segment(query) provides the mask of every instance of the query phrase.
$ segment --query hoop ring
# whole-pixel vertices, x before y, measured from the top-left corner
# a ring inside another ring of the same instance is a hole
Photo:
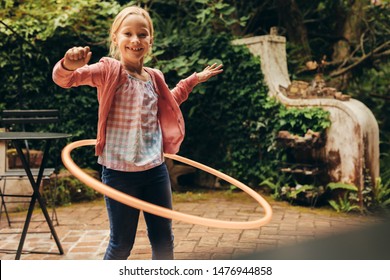
[[[69,172],[86,185],[103,194],[122,203],[149,213],[166,218],[194,224],[210,227],[232,229],[248,229],[257,228],[266,224],[272,219],[272,209],[266,200],[256,192],[247,186],[235,179],[227,175],[212,168],[199,163],[180,156],[169,154],[164,154],[165,157],[173,159],[200,169],[216,176],[226,181],[239,188],[256,200],[264,210],[264,216],[257,220],[243,222],[227,221],[205,218],[187,214],[172,210],[135,198],[106,185],[82,171],[82,169],[75,164],[70,155],[72,150],[79,147],[93,145],[97,144],[95,139],[77,141],[69,144],[62,150],[62,161]]]

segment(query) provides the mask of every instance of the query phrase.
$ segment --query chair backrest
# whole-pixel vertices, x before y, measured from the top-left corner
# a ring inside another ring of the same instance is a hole
[[[1,120],[2,126],[10,130],[21,131],[25,131],[32,127],[43,124],[47,124],[56,123],[59,121],[59,111],[55,109],[45,109],[43,110],[3,110],[1,114]]]
[[[1,118],[0,122],[2,126],[8,131],[14,131],[18,132],[23,131],[33,132],[45,130],[48,130],[48,124],[51,124],[59,122],[59,111],[55,109],[43,109],[39,110],[3,110],[1,113]],[[30,162],[30,148],[27,140],[23,142],[25,142],[26,154],[27,161]]]

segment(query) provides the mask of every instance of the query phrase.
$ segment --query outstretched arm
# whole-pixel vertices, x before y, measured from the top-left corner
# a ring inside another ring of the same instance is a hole
[[[196,85],[200,83],[205,82],[212,77],[217,75],[223,72],[222,66],[224,66],[222,64],[218,65],[215,63],[214,65],[208,66],[202,71],[198,73],[194,73],[189,77],[183,80],[181,80],[171,92],[173,95],[177,103],[180,104],[185,101],[188,97],[189,94]]]
[[[203,71],[196,74],[199,82],[201,82],[199,83],[205,82],[212,77],[217,75],[224,71],[223,70],[222,68],[223,66],[222,64],[218,65],[215,62],[213,65],[209,66],[206,67]]]

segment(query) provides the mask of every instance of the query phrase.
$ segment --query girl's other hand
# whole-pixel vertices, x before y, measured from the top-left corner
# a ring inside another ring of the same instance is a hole
[[[77,69],[87,64],[91,58],[92,52],[91,52],[89,47],[87,46],[85,47],[74,47],[70,49],[66,52],[64,57],[63,66],[68,70],[72,71]]]
[[[209,66],[206,67],[203,71],[196,74],[200,83],[204,82],[211,78],[212,77],[217,75],[224,71],[223,70],[222,68],[223,66],[222,64],[218,65],[215,62],[213,65]]]

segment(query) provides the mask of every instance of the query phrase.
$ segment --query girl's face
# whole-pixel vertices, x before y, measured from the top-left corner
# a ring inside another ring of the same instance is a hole
[[[149,51],[152,45],[153,39],[150,34],[148,23],[143,16],[134,14],[130,14],[125,18],[117,32],[113,36],[113,41],[117,46],[121,55],[121,60],[126,64],[136,64],[143,63],[143,58]]]

